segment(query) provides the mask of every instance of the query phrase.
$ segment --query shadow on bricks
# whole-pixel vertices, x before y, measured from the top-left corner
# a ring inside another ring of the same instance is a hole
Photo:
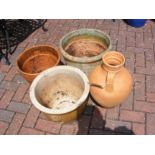
[[[106,113],[107,109],[94,105],[88,105],[85,110],[83,114],[78,120],[78,128],[77,135],[135,135],[133,131],[132,131],[130,127],[123,125],[121,121],[117,120],[110,120],[106,118]]]

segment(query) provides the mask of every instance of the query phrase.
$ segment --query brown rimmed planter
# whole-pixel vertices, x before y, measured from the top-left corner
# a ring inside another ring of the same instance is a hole
[[[32,102],[33,105],[47,116],[50,120],[58,122],[67,122],[72,121],[78,118],[83,111],[85,107],[86,106],[90,88],[87,76],[79,69],[74,67],[68,66],[55,66],[39,74],[33,81],[30,88],[30,98]]]
[[[36,76],[41,72],[51,67],[58,65],[60,62],[60,54],[58,48],[52,45],[53,46],[44,45],[40,45],[38,46],[37,46],[27,49],[20,54],[17,60],[17,65],[21,74],[24,78],[26,80],[30,83],[31,83]]]

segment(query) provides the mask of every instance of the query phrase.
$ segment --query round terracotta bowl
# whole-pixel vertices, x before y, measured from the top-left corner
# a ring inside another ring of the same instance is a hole
[[[68,66],[55,66],[39,74],[33,81],[30,88],[30,98],[34,106],[46,115],[50,120],[58,122],[66,122],[74,120],[78,118],[83,111],[87,102],[88,97],[90,88],[87,76],[79,69],[74,67]]]
[[[21,74],[25,79],[26,80],[30,83],[31,83],[36,76],[42,71],[54,66],[58,65],[60,62],[60,55],[59,51],[56,47],[52,46],[44,45],[39,45],[41,46],[36,46],[25,50],[25,51],[20,54],[17,60],[17,65]]]

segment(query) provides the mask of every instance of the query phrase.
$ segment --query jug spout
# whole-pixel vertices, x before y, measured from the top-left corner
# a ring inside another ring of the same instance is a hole
[[[103,62],[102,67],[104,67],[104,69],[108,71],[112,71],[116,72],[120,70],[124,65],[125,61],[125,57],[120,53],[118,52],[113,51],[109,52],[104,55],[103,54],[102,60]]]

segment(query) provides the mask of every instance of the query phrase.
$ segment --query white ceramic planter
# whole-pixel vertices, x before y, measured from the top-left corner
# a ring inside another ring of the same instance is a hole
[[[68,66],[57,66],[46,70],[39,74],[33,81],[30,88],[30,98],[34,106],[42,112],[46,114],[47,117],[53,121],[60,121],[64,122],[71,121],[78,118],[82,111],[83,111],[86,104],[89,93],[90,85],[89,87],[89,82],[87,76],[79,69],[74,67]]]

